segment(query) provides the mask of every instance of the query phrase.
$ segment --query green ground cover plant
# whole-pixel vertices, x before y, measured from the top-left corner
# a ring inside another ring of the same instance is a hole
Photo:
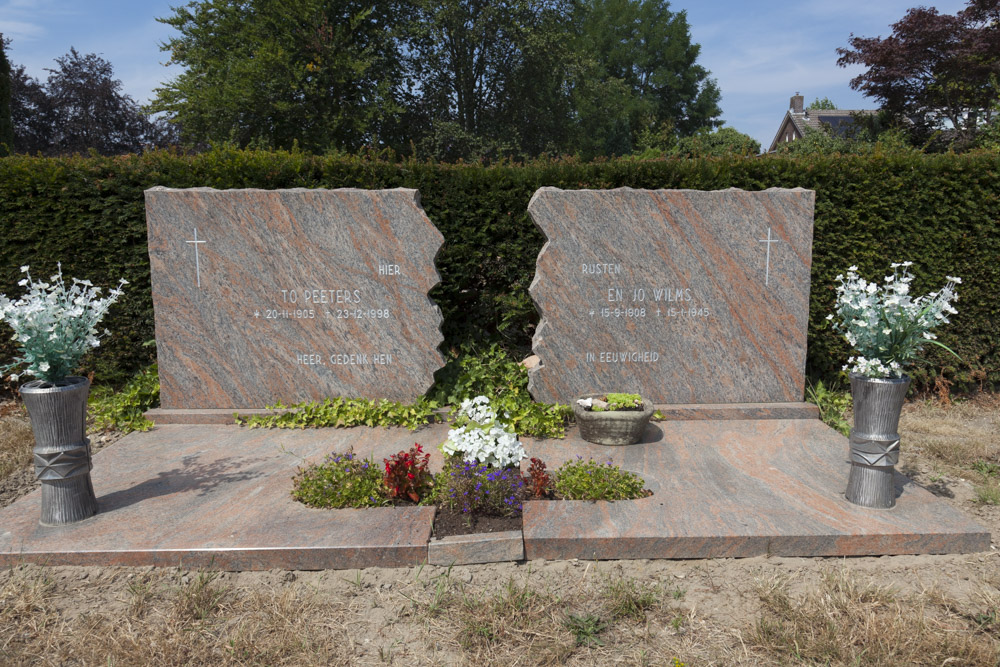
[[[93,388],[90,395],[88,408],[96,428],[104,430],[115,430],[127,433],[134,431],[148,431],[154,424],[143,416],[146,411],[159,406],[160,387],[156,363],[152,364],[138,374],[118,392],[108,385]]]
[[[810,383],[806,390],[807,399],[819,408],[821,420],[845,436],[849,436],[851,425],[847,415],[853,405],[852,397],[849,391],[826,385],[822,380],[818,380],[814,383]]]
[[[381,399],[349,398],[328,398],[321,402],[312,401],[285,406],[280,403],[268,406],[268,409],[285,411],[279,414],[265,415],[235,416],[236,423],[253,428],[304,428],[369,426],[401,426],[412,430],[434,421],[437,403],[422,398],[412,405]]]
[[[362,459],[349,452],[344,454],[332,453],[321,462],[300,468],[292,480],[292,497],[311,507],[336,509],[349,508],[377,507],[390,504],[386,491],[382,470],[373,459]]]
[[[555,471],[553,485],[557,498],[572,500],[616,500],[637,499],[650,496],[652,492],[644,488],[645,483],[638,475],[622,469],[610,461],[602,464],[591,459],[585,460],[579,456],[574,460],[567,461]]]
[[[560,438],[565,436],[565,427],[572,417],[572,410],[569,406],[558,404],[546,404],[534,402],[528,390],[528,370],[509,352],[496,343],[481,349],[471,346],[465,346],[451,353],[445,367],[438,372],[436,384],[429,394],[430,398],[438,403],[458,406],[464,398],[481,395],[487,396],[498,414],[506,415],[505,420],[520,435],[550,438],[555,437]]]

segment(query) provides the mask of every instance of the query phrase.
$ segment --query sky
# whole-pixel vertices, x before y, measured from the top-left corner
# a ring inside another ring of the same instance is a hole
[[[698,63],[710,71],[720,88],[724,124],[754,137],[766,149],[770,144],[795,92],[802,93],[807,103],[826,96],[842,109],[877,108],[877,103],[850,89],[849,81],[863,71],[861,67],[841,68],[836,65],[838,47],[846,47],[851,34],[867,37],[888,36],[892,24],[903,16],[908,8],[921,4],[936,7],[941,13],[954,14],[965,6],[964,0],[799,0],[790,3],[755,0],[676,0],[670,3],[671,11],[686,11],[693,41],[702,45]],[[56,59],[75,47],[80,54],[95,53],[111,62],[125,93],[143,105],[153,97],[153,90],[182,72],[180,66],[164,66],[168,56],[158,47],[177,32],[154,19],[172,15],[171,6],[184,6],[188,0],[0,0],[0,33],[14,40],[8,56],[12,63],[25,66],[27,73],[43,81]]]

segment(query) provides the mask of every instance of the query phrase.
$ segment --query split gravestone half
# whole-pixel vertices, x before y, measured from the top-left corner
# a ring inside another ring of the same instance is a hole
[[[541,188],[530,201],[529,214],[548,240],[539,255],[530,292],[542,316],[532,346],[541,363],[531,371],[529,388],[537,401],[568,403],[583,394],[614,391],[635,392],[658,404],[713,404],[797,402],[803,400],[813,224],[814,192],[801,189],[748,191],[635,190],[628,188],[600,191]]]
[[[342,396],[414,401],[433,384],[433,373],[442,366],[440,312],[427,293],[440,280],[433,261],[444,239],[423,212],[417,190],[258,190],[172,189],[157,187],[145,192],[162,409],[244,409]]]

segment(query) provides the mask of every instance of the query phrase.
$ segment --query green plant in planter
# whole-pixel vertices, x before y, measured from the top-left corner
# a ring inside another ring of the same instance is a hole
[[[554,488],[558,498],[570,500],[616,500],[637,499],[650,496],[652,492],[644,488],[644,480],[636,474],[624,470],[610,461],[603,464],[590,459],[584,460],[578,456],[576,460],[567,461],[554,474]]]
[[[351,451],[345,454],[332,453],[319,463],[300,468],[293,478],[292,497],[308,506],[320,508],[355,508],[384,506],[389,504],[383,479],[383,472],[374,460],[357,458]]]
[[[640,394],[622,393],[608,393],[603,399],[607,403],[607,407],[597,406],[592,406],[592,411],[613,411],[630,410],[634,411],[643,409],[643,402]]]

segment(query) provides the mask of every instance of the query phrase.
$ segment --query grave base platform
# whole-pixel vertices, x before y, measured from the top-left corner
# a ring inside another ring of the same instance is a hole
[[[434,424],[416,431],[380,428],[272,430],[210,425],[163,425],[145,433],[133,433],[95,455],[92,475],[100,513],[78,524],[53,528],[39,526],[40,499],[38,490],[0,511],[0,564],[144,565],[198,567],[236,570],[353,568],[375,566],[409,566],[427,562],[434,508],[422,507],[332,511],[307,508],[290,498],[291,479],[299,466],[348,449],[377,461],[418,442],[432,453],[432,469],[442,465],[436,446],[445,439],[448,424]],[[642,500],[610,503],[528,502],[525,507],[523,540],[526,559],[710,558],[762,555],[821,556],[971,552],[990,549],[990,534],[953,507],[899,475],[897,504],[892,510],[870,510],[849,504],[843,496],[849,470],[846,439],[816,420],[755,420],[665,421],[650,424],[640,445],[607,448],[583,442],[572,428],[565,440],[524,440],[529,455],[545,459],[551,471],[575,456],[609,460],[643,475],[656,495]]]
[[[155,408],[145,412],[144,417],[158,425],[187,424],[212,425],[230,425],[235,424],[235,416],[269,416],[283,413],[287,410],[271,409],[181,409]]]
[[[658,404],[654,406],[666,420],[742,420],[773,419],[819,419],[819,410],[816,405],[806,402],[780,403],[693,404]],[[155,408],[144,413],[145,417],[158,425],[179,424],[214,424],[221,425],[235,423],[234,415],[247,416],[267,416],[285,413],[288,409],[183,409]],[[444,416],[447,410],[438,410]]]
[[[722,404],[657,404],[653,407],[661,414],[666,421],[683,420],[750,420],[773,419],[818,419],[820,415],[818,407],[814,404],[806,402],[789,402],[787,403],[744,403]]]

